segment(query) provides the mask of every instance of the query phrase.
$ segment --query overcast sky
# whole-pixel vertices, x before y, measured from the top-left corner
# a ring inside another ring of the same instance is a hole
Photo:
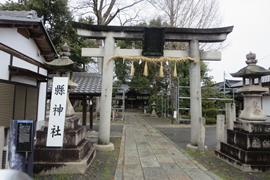
[[[270,12],[270,0],[218,0],[223,18],[223,27],[228,26],[234,26],[233,32],[229,34],[226,41],[231,45],[222,51],[222,60],[217,62],[209,62],[209,66],[211,70],[208,74],[214,77],[214,81],[218,82],[223,81],[224,70],[226,74],[226,79],[235,79],[229,74],[236,72],[242,68],[246,66],[245,62],[247,54],[251,51],[255,53],[259,62],[257,64],[268,69],[270,66]],[[0,0],[0,2],[4,2],[4,0]]]
[[[230,43],[229,47],[222,51],[222,60],[217,62],[210,62],[209,66],[212,71],[208,74],[214,76],[214,81],[218,82],[223,81],[223,72],[226,71],[226,79],[235,79],[229,74],[236,72],[242,68],[246,66],[245,59],[246,61],[246,55],[251,51],[257,54],[258,63],[256,64],[268,69],[270,66],[270,23],[270,0],[219,0],[220,4],[220,9],[223,15],[224,20],[223,22],[223,26],[234,26],[233,32],[229,34],[226,41]]]

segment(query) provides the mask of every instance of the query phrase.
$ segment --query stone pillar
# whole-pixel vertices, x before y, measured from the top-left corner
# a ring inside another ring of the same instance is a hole
[[[197,151],[201,153],[204,153],[205,147],[205,118],[199,118],[199,124],[200,122],[199,126],[200,126],[199,132],[199,136],[198,147]]]
[[[224,142],[224,126],[225,116],[220,114],[218,114],[217,117],[216,132],[216,149],[219,150],[220,150],[220,142]]]
[[[229,129],[233,129],[234,123],[234,122],[236,119],[235,103],[226,103],[226,128]]]
[[[196,146],[198,146],[199,131],[200,125],[199,120],[202,116],[201,97],[201,91],[200,72],[200,62],[196,63],[192,62],[191,60],[189,64],[190,80],[190,97],[191,125],[191,145]],[[200,58],[199,47],[199,41],[197,40],[193,40],[189,43],[190,53],[190,57],[193,58]]]
[[[110,134],[111,114],[111,108],[112,94],[113,74],[114,62],[112,59],[107,65],[107,69],[105,65],[107,61],[110,57],[114,55],[114,51],[115,41],[111,34],[109,32],[105,40],[105,52],[103,64],[104,64],[103,68],[102,85],[101,99],[100,108],[100,119],[99,126],[98,145],[94,144],[97,150],[114,150],[114,146],[110,141]]]
[[[24,172],[25,172],[25,152],[16,152],[16,139],[17,125],[17,121],[15,120],[10,120],[10,132],[9,141],[8,154],[9,168],[12,169],[18,170]]]

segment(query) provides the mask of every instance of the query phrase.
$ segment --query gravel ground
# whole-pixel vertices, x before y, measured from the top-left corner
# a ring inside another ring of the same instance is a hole
[[[205,154],[201,154],[197,152],[192,152],[185,149],[185,151],[189,153],[192,157],[200,163],[206,168],[210,171],[217,175],[221,178],[225,180],[269,180],[270,178],[270,172],[261,172],[253,173],[243,172],[231,166],[219,159],[215,157],[214,152],[214,148],[209,148],[209,149]]]
[[[114,178],[115,172],[117,165],[118,157],[120,149],[121,139],[122,138],[111,138],[110,142],[111,141],[114,145],[116,150],[107,152],[98,151],[96,152],[96,156],[95,158],[89,167],[85,174],[74,174],[70,175],[64,174],[55,175],[41,176],[35,176],[35,174],[33,180],[85,180],[113,180]]]

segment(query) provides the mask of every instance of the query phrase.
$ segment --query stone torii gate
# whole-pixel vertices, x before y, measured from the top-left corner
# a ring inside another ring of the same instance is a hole
[[[103,57],[103,73],[102,82],[101,103],[100,114],[99,133],[98,144],[94,144],[97,149],[114,150],[114,145],[110,141],[110,123],[112,92],[113,75],[114,61],[112,60],[107,64],[107,68],[105,68],[105,64],[110,57],[115,55],[132,56],[142,56],[142,49],[121,49],[115,46],[115,40],[143,40],[143,27],[127,26],[109,26],[91,25],[74,22],[73,25],[77,30],[78,36],[91,39],[101,39],[105,40],[104,47],[96,48],[82,48],[82,56],[87,57]],[[164,50],[164,57],[179,58],[184,57],[199,58],[200,60],[215,61],[221,61],[221,52],[205,52],[199,50],[199,42],[210,43],[222,42],[227,39],[227,35],[232,31],[233,26],[228,27],[204,29],[178,28],[166,28],[165,35],[165,41],[184,42],[189,42],[189,51],[169,50]],[[195,63],[190,60],[190,93],[191,115],[191,146],[198,147],[200,125],[199,120],[202,116],[201,98],[200,63]]]

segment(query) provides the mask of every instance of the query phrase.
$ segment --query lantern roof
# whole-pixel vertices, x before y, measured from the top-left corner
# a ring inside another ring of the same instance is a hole
[[[232,73],[230,74],[234,77],[259,77],[263,76],[268,75],[270,74],[270,70],[268,70],[260,66],[256,65],[257,61],[256,58],[256,54],[251,52],[245,56],[247,60],[246,62],[247,66],[241,69],[237,72],[236,73]]]
[[[45,66],[50,69],[63,72],[67,71],[74,70],[76,66],[76,63],[74,62],[69,58],[70,54],[70,48],[65,42],[65,44],[61,46],[61,52],[59,53],[61,56],[61,57],[50,62],[44,62]]]

